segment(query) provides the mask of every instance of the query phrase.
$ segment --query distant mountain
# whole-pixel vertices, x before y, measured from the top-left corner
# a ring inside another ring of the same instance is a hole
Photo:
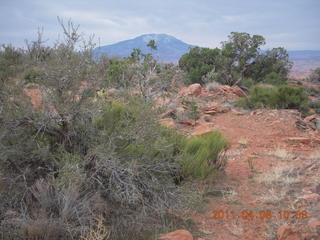
[[[290,61],[296,62],[299,61],[310,61],[314,62],[315,61],[320,62],[320,51],[314,50],[297,50],[295,51],[288,51]]]
[[[105,53],[108,56],[128,57],[131,53],[134,48],[138,48],[142,50],[143,53],[150,53],[150,49],[146,44],[151,40],[155,40],[158,48],[154,55],[158,58],[159,61],[166,62],[170,62],[177,63],[182,55],[189,51],[189,47],[193,46],[179,40],[172,36],[165,34],[146,34],[137,37],[133,39],[123,41],[113,44],[99,47],[95,49],[96,56],[100,56]]]

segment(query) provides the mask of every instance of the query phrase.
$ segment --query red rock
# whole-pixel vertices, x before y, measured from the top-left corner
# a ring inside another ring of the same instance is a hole
[[[306,122],[309,122],[315,119],[320,117],[320,116],[316,114],[312,114],[314,115],[311,115],[303,119],[305,120],[302,121]]]
[[[310,203],[312,203],[316,202],[320,199],[320,195],[316,193],[310,193],[303,195],[302,198],[303,199]]]
[[[231,109],[232,113],[236,114],[237,115],[244,115],[244,113],[238,111],[233,109]]]
[[[227,106],[218,106],[217,108],[217,112],[221,113],[225,113],[231,111],[231,107]]]
[[[219,89],[221,90],[225,93],[230,93],[235,95],[239,97],[247,97],[247,95],[242,89],[237,86],[229,87],[231,86],[223,85],[222,87],[221,85]]]
[[[41,94],[41,90],[39,89],[24,89],[24,93],[25,92],[27,96],[31,98],[31,102],[34,108],[38,108],[41,104],[42,98]]]
[[[194,136],[201,135],[212,131],[213,130],[212,128],[212,124],[202,124],[204,123],[200,124],[196,127],[195,128],[191,135]]]
[[[202,109],[206,115],[207,114],[213,115],[217,113],[225,113],[231,111],[231,107],[227,106],[218,106],[218,105],[214,103],[214,104],[210,105],[212,106],[207,107],[203,107]]]
[[[286,225],[283,225],[278,229],[277,234],[278,240],[301,240],[301,234],[293,229],[293,228]]]
[[[160,124],[169,128],[176,128],[176,124],[174,120],[175,119],[169,118],[165,118],[160,120]]]
[[[176,230],[176,231],[161,235],[159,239],[164,240],[193,240],[193,236],[192,235],[189,231],[185,230]]]
[[[179,122],[186,125],[193,126],[195,125],[195,121],[191,119],[186,118],[184,119],[183,119]]]
[[[310,218],[309,222],[308,220],[308,225],[311,230],[314,231],[319,231],[320,229],[320,223],[319,219],[312,217],[314,218]]]
[[[286,237],[293,233],[293,231],[291,227],[284,225],[283,225],[280,227],[279,228],[277,232],[277,236],[279,240],[283,240],[287,238]]]
[[[183,88],[180,92],[179,94],[183,96],[188,96],[186,95],[193,96],[199,96],[201,94],[202,90],[202,88],[200,84],[196,83],[197,84],[193,84],[187,87],[188,88]]]
[[[312,192],[311,188],[310,187],[306,187],[302,189],[302,192],[305,194],[311,194]]]
[[[258,109],[253,111],[250,113],[250,116],[257,115],[259,115],[263,113],[261,110]]]
[[[239,97],[247,97],[247,95],[242,89],[237,86],[233,86],[231,89],[232,92]]]
[[[312,138],[298,137],[291,137],[287,139],[288,141],[296,143],[307,144],[307,145],[312,143],[313,139]]]
[[[207,110],[206,109],[205,114],[213,115],[217,113],[217,111],[212,109],[213,110]]]

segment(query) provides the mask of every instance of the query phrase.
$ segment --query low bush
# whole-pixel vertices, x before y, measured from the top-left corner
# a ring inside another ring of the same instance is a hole
[[[320,100],[317,100],[313,101],[309,103],[309,107],[314,109],[316,113],[320,114]]]
[[[250,89],[248,98],[244,98],[240,99],[237,103],[237,106],[239,106],[253,109],[258,108],[276,108],[277,106],[277,99],[278,89],[274,87],[255,86]]]
[[[270,72],[272,73],[267,74],[264,79],[263,82],[268,84],[280,86],[278,85],[285,85],[286,83],[286,79],[285,79],[275,72]]]
[[[125,115],[129,115],[129,110],[124,104],[116,102],[107,102],[103,108],[102,112],[102,116],[98,119],[96,121],[96,125],[100,130],[105,129],[112,129],[119,125],[119,121],[124,118],[125,118]]]
[[[262,86],[258,85],[251,88],[249,92],[249,97],[240,99],[236,104],[238,106],[252,109],[261,108],[269,108],[274,109],[272,108],[285,109],[297,109],[305,113],[308,111],[308,97],[302,87],[298,88],[287,85],[282,85],[278,87],[268,86]]]
[[[244,86],[249,89],[250,88],[255,84],[254,80],[251,78],[246,78],[241,81],[241,85]]]
[[[219,154],[227,148],[228,144],[227,142],[219,132],[215,131],[199,136],[194,136],[189,139],[185,140],[183,151],[182,168],[185,176],[191,176],[197,178],[203,178],[207,176],[215,169],[221,168],[224,164],[223,162],[219,162]]]
[[[306,87],[305,89],[308,95],[313,96],[315,97],[320,96],[320,89],[315,88],[311,87]]]
[[[278,92],[278,106],[279,108],[292,109],[298,109],[303,112],[307,112],[308,110],[308,97],[303,88],[301,87],[298,88],[287,85],[284,85],[279,87]]]

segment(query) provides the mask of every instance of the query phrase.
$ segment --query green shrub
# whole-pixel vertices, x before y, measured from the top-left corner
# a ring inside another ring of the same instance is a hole
[[[255,83],[253,79],[251,78],[245,78],[245,79],[241,81],[241,84],[246,87],[249,88],[251,88]]]
[[[250,97],[241,99],[235,104],[238,106],[245,107],[253,109],[258,108],[277,108],[277,99],[278,89],[274,87],[270,87],[258,86],[258,85],[252,87],[249,92],[249,96]]]
[[[219,132],[215,131],[199,136],[195,136],[189,139],[185,140],[183,152],[182,166],[183,172],[185,176],[189,176],[197,178],[203,178],[209,175],[214,169],[219,167],[219,163],[218,161],[220,152],[227,148],[228,144],[227,142]]]
[[[236,104],[238,106],[252,109],[259,108],[293,109],[297,109],[305,113],[308,111],[308,98],[306,94],[302,88],[298,88],[287,85],[283,85],[278,87],[266,86],[260,86],[258,85],[251,88],[249,93],[249,97],[238,100]]]
[[[264,79],[263,82],[269,84],[273,85],[277,85],[277,86],[286,84],[286,79],[285,79],[279,75],[279,74],[275,72],[270,72],[272,73],[267,74]]]
[[[287,85],[284,85],[279,87],[278,92],[278,106],[279,108],[292,109],[298,109],[303,112],[307,112],[308,110],[308,97],[303,88],[301,87],[298,88]]]
[[[42,71],[38,70],[31,69],[31,70],[25,73],[23,78],[26,83],[40,83],[41,78],[43,73]]]
[[[105,129],[103,130],[109,129],[113,129],[117,126],[119,126],[119,121],[121,121],[125,116],[129,116],[130,115],[129,110],[127,106],[121,103],[115,102],[108,102],[103,108],[102,112],[102,116],[98,119],[96,121],[96,126],[100,129]]]

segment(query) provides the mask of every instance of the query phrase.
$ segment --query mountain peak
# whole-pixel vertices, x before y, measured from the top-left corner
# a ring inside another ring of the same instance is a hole
[[[151,40],[155,40],[156,42],[159,41],[164,41],[168,42],[172,41],[177,40],[176,38],[170,35],[166,34],[157,34],[154,33],[150,34],[145,34],[138,37],[136,38],[141,38],[144,40],[142,41],[149,42]]]
[[[162,33],[163,34],[150,33],[152,34],[144,34],[132,39],[127,40],[123,41],[113,44],[99,47],[100,48],[95,49],[95,53],[97,56],[105,54],[108,56],[129,57],[131,53],[134,48],[139,48],[145,53],[149,53],[151,52],[147,44],[151,40],[155,40],[157,47],[156,55],[160,61],[167,62],[172,62],[177,63],[181,56],[187,52],[188,52],[190,45],[170,35]]]

